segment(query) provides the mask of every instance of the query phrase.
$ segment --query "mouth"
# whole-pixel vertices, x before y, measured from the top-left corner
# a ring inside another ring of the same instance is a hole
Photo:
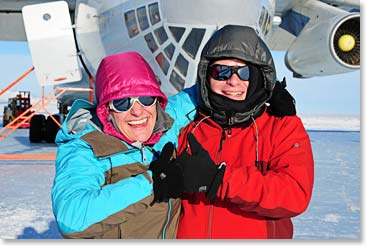
[[[148,118],[143,118],[145,119],[137,120],[130,121],[126,122],[128,123],[128,125],[136,127],[139,126],[145,126],[147,124]]]
[[[241,96],[245,93],[242,91],[237,92],[231,91],[223,91],[224,94],[230,96]]]

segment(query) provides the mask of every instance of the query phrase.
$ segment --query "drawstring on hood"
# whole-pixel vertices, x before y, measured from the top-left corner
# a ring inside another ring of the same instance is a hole
[[[264,111],[264,107],[265,103],[270,97],[275,84],[275,68],[270,51],[266,45],[251,27],[232,25],[227,25],[217,31],[209,40],[202,51],[198,71],[198,79],[200,86],[200,92],[199,109],[205,113],[210,115],[217,123],[224,127],[230,127],[234,125],[248,126],[252,122],[250,117],[258,118]],[[246,99],[241,101],[233,100],[213,92],[210,88],[209,84],[209,79],[207,73],[209,65],[215,61],[228,58],[235,58],[244,61],[248,64],[250,71],[249,86]]]
[[[252,116],[251,119],[253,123],[253,125],[255,129],[255,134],[256,150],[256,155],[255,164],[257,167],[259,160],[259,156],[258,158],[259,152],[258,146],[259,144],[259,137],[258,128],[255,120]]]

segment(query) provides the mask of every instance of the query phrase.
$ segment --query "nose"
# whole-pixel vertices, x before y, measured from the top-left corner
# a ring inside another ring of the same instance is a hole
[[[227,81],[227,84],[230,85],[235,86],[241,83],[243,83],[243,82],[238,76],[235,72]]]
[[[130,112],[132,115],[137,116],[141,115],[143,113],[144,109],[142,105],[136,101],[135,100],[134,104],[131,109]]]

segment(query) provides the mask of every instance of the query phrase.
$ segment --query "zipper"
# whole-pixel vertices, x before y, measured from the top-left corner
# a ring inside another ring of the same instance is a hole
[[[169,199],[168,204],[167,202],[168,206],[167,219],[162,231],[162,239],[166,239],[166,230],[170,221],[171,216],[172,204],[172,199]]]
[[[222,149],[222,144],[225,139],[226,139],[226,134],[224,129],[222,129],[222,133],[220,141],[219,150],[218,148],[218,153],[220,153]]]
[[[209,213],[208,225],[208,229],[207,238],[210,239],[212,238],[212,230],[213,216],[214,208],[213,204],[210,204]]]
[[[146,164],[146,159],[145,150],[145,146],[143,143],[141,147],[142,159],[142,163],[145,164]]]
[[[219,148],[216,155],[216,162],[219,163],[221,162],[221,156],[223,144],[227,137],[226,130],[228,134],[228,136],[231,136],[232,130],[231,132],[231,128],[227,129],[222,129],[222,132],[219,145]],[[214,210],[214,206],[211,202],[209,209],[208,225],[207,238],[210,239],[212,238],[212,230],[213,222]]]
[[[276,228],[275,221],[272,219],[270,219],[270,221],[272,225],[272,236],[271,234],[272,238],[275,238],[276,229],[275,226]],[[269,238],[269,235],[266,236]]]

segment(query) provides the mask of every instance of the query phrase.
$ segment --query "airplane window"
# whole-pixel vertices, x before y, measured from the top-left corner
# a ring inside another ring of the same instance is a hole
[[[164,26],[157,28],[159,29],[154,30],[154,33],[157,39],[159,44],[163,44],[168,38],[167,34],[163,27]]]
[[[147,45],[153,54],[158,48],[158,47],[156,43],[152,34],[150,33],[149,33],[145,35],[144,38],[147,44]]]
[[[265,32],[266,20],[267,20],[269,15],[267,11],[265,11],[265,16],[264,21],[262,27],[262,32],[264,33]]]
[[[156,56],[156,60],[159,65],[164,73],[166,75],[167,75],[169,67],[169,63],[162,53],[160,53]]]
[[[189,63],[182,55],[183,54],[179,54],[179,56],[178,56],[176,61],[175,66],[181,73],[182,74],[186,77]]]
[[[269,14],[268,17],[266,21],[265,28],[265,35],[267,35],[270,30],[271,22],[271,17]]]
[[[135,12],[136,11],[133,10],[129,11],[124,14],[125,18],[125,22],[128,32],[130,38],[134,37],[135,36],[139,33],[139,30],[137,25],[137,21],[135,16]]]
[[[205,29],[201,29],[193,28],[192,30],[185,41],[182,47],[187,53],[189,55],[190,55],[194,60],[196,55],[203,38],[205,33]]]
[[[169,27],[170,31],[178,44],[181,39],[183,34],[184,34],[185,30],[185,28],[181,27],[180,27],[173,27],[171,26]]]
[[[262,7],[261,14],[259,20],[258,25],[259,23],[259,27],[261,27],[264,21],[265,11],[265,9],[263,5]]]
[[[167,57],[171,60],[173,56],[173,54],[175,50],[175,47],[172,43],[168,45],[164,50],[165,53]]]
[[[137,10],[137,14],[140,28],[142,29],[140,30],[144,30],[148,28],[149,27],[149,23],[148,20],[145,6],[138,8]]]
[[[160,16],[159,11],[158,3],[154,3],[149,5],[149,13],[151,24],[153,25],[157,23],[161,20]]]
[[[160,86],[161,86],[162,83],[160,78],[158,77],[160,76],[155,75],[157,81]]]
[[[174,70],[173,69],[170,77],[170,81],[171,83],[177,91],[181,91],[184,88],[185,80]]]

